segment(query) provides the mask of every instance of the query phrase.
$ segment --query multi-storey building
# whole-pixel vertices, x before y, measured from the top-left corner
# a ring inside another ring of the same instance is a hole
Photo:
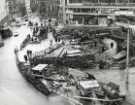
[[[9,19],[10,20],[12,20],[14,17],[16,13],[20,13],[19,8],[17,8],[21,6],[17,4],[21,4],[20,3],[20,0],[6,0],[7,6],[7,11]],[[21,0],[22,3],[23,0]]]
[[[64,24],[75,24],[75,23],[79,24],[96,25],[107,25],[108,23],[108,18],[113,18],[120,15],[134,16],[135,4],[135,0],[60,0],[60,5],[59,7],[61,8],[59,13],[62,17]]]
[[[2,25],[7,19],[8,12],[7,11],[7,7],[6,0],[1,0],[0,3],[0,25]]]
[[[53,18],[53,17],[56,18],[57,16],[57,12],[58,8],[57,4],[57,0],[30,0],[30,3],[32,11],[35,10],[33,11],[37,11],[37,9],[40,14],[41,15],[48,18],[48,17]]]

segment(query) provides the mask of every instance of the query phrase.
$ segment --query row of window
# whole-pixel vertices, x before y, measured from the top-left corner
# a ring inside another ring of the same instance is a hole
[[[135,0],[69,0],[69,3],[116,3],[114,2],[121,3],[135,3]]]

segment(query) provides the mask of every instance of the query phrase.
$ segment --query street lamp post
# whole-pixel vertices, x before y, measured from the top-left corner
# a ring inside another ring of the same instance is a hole
[[[130,45],[129,47],[130,39],[130,30],[128,26],[128,28],[127,41],[127,52],[126,65],[126,94],[128,98],[129,96],[129,49]]]

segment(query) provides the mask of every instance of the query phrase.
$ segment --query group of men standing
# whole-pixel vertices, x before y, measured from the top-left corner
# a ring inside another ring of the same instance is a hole
[[[28,35],[30,40],[33,42],[39,42],[44,39],[47,39],[49,34],[47,33],[51,33],[51,35],[53,35],[54,40],[55,38],[55,29],[52,27],[51,22],[49,19],[48,25],[44,25],[46,24],[42,22],[40,23],[36,23],[38,22],[34,23],[30,21],[29,21],[28,25],[32,31],[32,35],[28,34],[30,35]],[[24,59],[27,63],[29,57],[32,55],[32,51],[30,50],[31,51],[28,50],[26,55],[24,55]],[[50,45],[51,47],[53,42],[51,38],[50,40]]]
[[[52,32],[54,37],[55,37],[55,30],[52,26],[51,23],[51,19],[48,20],[48,25],[46,25],[46,23],[41,22],[40,24],[36,22],[34,25],[30,20],[29,25],[31,27],[32,31],[32,36],[35,37],[45,39],[47,38],[47,33]]]

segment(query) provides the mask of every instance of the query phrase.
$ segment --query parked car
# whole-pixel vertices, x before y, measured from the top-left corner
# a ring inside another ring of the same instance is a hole
[[[94,94],[102,96],[104,95],[100,85],[98,81],[96,80],[95,76],[89,73],[86,73],[78,70],[72,69],[69,70],[69,76],[70,74],[75,82],[75,85],[77,89],[81,96],[89,97],[90,96],[91,98],[93,93],[91,92],[94,92]]]
[[[43,76],[43,72],[47,70],[48,64],[38,64],[38,65],[32,68],[32,73],[33,77],[38,78],[42,78]]]
[[[13,35],[14,37],[18,37],[19,35],[19,33],[18,32],[14,32]]]
[[[2,39],[5,39],[12,36],[13,34],[11,30],[9,30],[11,29],[7,27],[3,27],[0,29],[0,33],[2,37]]]
[[[110,101],[106,102],[107,105],[122,105],[123,101],[124,103],[125,97],[126,96],[120,95],[120,89],[119,85],[118,85],[114,83],[110,82],[108,83],[103,85],[103,88],[102,88],[106,97],[110,100],[120,99],[118,100],[120,101],[112,101],[108,102]]]

